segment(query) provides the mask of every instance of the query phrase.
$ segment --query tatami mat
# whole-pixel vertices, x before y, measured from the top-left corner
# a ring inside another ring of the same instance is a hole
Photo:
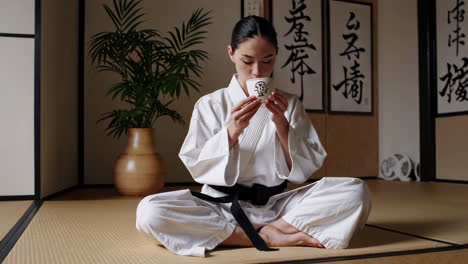
[[[31,205],[33,201],[1,201],[0,204],[0,241],[6,236],[11,229],[23,215]]]
[[[333,262],[327,262],[327,264],[393,264],[464,264],[468,263],[468,249],[462,250],[454,250],[439,252],[416,254],[400,256],[384,257],[365,259],[350,260]]]
[[[399,182],[391,182],[380,180],[369,180],[367,182],[371,190],[373,201],[373,208],[368,223],[374,225],[439,240],[460,244],[464,244],[468,243],[468,185],[464,184],[458,184],[434,182],[413,182],[409,183]]]
[[[441,183],[414,183],[391,182],[380,180],[367,180],[373,199],[373,209],[371,213],[368,226],[354,237],[349,248],[341,250],[329,250],[301,247],[281,248],[280,252],[259,252],[252,248],[221,248],[208,253],[208,258],[185,257],[177,256],[160,246],[153,238],[138,233],[135,228],[135,208],[141,198],[122,197],[112,188],[81,189],[73,190],[55,200],[45,202],[35,216],[6,259],[5,263],[160,263],[168,264],[213,263],[262,263],[305,260],[315,261],[351,256],[360,257],[423,249],[445,249],[448,244],[421,238],[426,237],[437,240],[460,244],[468,244],[468,185]],[[462,263],[467,262],[467,250],[448,251],[336,262],[348,264],[367,263]],[[24,213],[31,202],[23,202],[23,210],[20,204],[10,206],[18,215],[16,220],[9,220],[13,224]],[[13,214],[0,213],[1,229],[7,221],[2,218]],[[165,189],[167,191],[184,187],[173,186]],[[404,232],[400,233],[384,230],[378,227]],[[190,186],[197,191],[199,186]],[[452,261],[443,262],[448,259]]]
[[[139,234],[135,229],[135,210],[139,199],[114,199],[110,200],[46,201],[42,206],[5,260],[5,263],[48,263],[154,263],[175,264],[206,263],[249,263],[272,262],[324,258],[417,249],[443,247],[448,245],[369,227],[366,228],[355,236],[349,249],[337,250],[330,250],[301,247],[282,248],[277,252],[259,252],[252,248],[223,248],[210,252],[207,258],[185,257],[175,255],[157,244],[155,240],[150,237]]]

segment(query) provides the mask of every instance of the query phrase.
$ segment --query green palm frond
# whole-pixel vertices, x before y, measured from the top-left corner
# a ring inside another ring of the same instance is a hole
[[[212,23],[211,12],[198,9],[193,12],[187,22],[183,22],[166,36],[162,36],[156,29],[141,28],[144,22],[144,14],[141,6],[142,0],[113,0],[112,6],[104,4],[103,8],[114,25],[114,30],[109,32],[100,32],[91,36],[89,46],[89,54],[98,71],[110,71],[119,75],[122,79],[108,89],[107,94],[114,100],[118,99],[125,103],[128,107],[111,111],[103,114],[97,122],[109,121],[106,130],[108,134],[117,137],[127,133],[128,128],[138,128],[153,127],[157,119],[164,116],[168,116],[175,122],[184,124],[182,116],[168,106],[183,94],[189,95],[191,91],[199,91],[200,85],[193,77],[201,78],[203,72],[201,64],[208,59],[208,53],[200,49],[193,49],[195,45],[202,44],[206,37],[207,32],[205,28]],[[162,104],[163,99],[168,102]]]
[[[145,15],[141,11],[142,8],[139,6],[142,0],[113,0],[113,9],[106,4],[102,5],[108,15],[111,19],[117,32],[125,32],[126,30],[131,31],[135,29],[139,25],[144,21],[140,19]]]
[[[171,36],[165,38],[172,48],[174,53],[176,53],[191,47],[192,46],[197,44],[201,44],[203,39],[207,39],[205,35],[208,31],[199,30],[212,23],[210,15],[211,11],[203,12],[203,9],[198,9],[192,13],[191,17],[187,23],[183,22],[180,30],[178,27],[173,28],[175,32],[168,32]]]

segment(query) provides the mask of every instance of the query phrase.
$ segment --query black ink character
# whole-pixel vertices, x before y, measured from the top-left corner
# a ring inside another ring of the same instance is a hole
[[[358,60],[360,56],[360,52],[365,52],[365,49],[361,47],[360,48],[356,47],[355,43],[359,38],[357,34],[355,33],[351,33],[347,34],[343,34],[343,39],[348,40],[347,44],[348,44],[347,48],[341,53],[338,55],[342,56],[346,55],[349,61],[351,59],[351,55],[355,54],[354,55]],[[353,25],[351,22],[356,18],[354,17],[356,17],[354,13],[350,11],[350,16],[346,25],[347,29],[356,31],[359,30],[360,26],[360,22],[356,19]]]
[[[347,100],[350,95],[352,99],[358,104],[362,104],[363,90],[363,86],[365,78],[365,75],[361,73],[360,69],[360,65],[358,61],[360,57],[360,53],[365,51],[365,49],[361,47],[357,47],[355,44],[359,38],[358,34],[354,32],[350,32],[349,34],[343,34],[343,40],[350,40],[347,42],[348,46],[343,52],[338,55],[342,56],[346,56],[348,61],[351,61],[351,55],[354,55],[353,65],[348,67],[343,65],[344,79],[340,83],[331,85],[337,91],[342,90],[343,95]],[[350,12],[349,18],[346,24],[346,28],[350,31],[358,31],[360,27],[360,22],[356,18],[355,12]]]
[[[291,17],[285,17],[285,19],[291,26],[288,32],[283,36],[287,36],[294,31],[294,43],[289,45],[283,45],[290,53],[290,54],[287,60],[281,68],[283,68],[290,64],[291,66],[291,75],[290,79],[292,83],[296,82],[295,74],[299,74],[301,83],[301,92],[299,98],[302,102],[303,98],[304,83],[303,85],[304,74],[315,74],[316,72],[304,61],[309,58],[308,50],[316,50],[316,48],[307,38],[310,34],[304,30],[304,22],[310,22],[311,18],[303,13],[307,6],[303,0],[292,0],[292,9],[289,10]]]
[[[359,63],[356,61],[354,61],[354,65],[350,67],[351,69],[350,76],[348,76],[348,68],[343,67],[344,73],[344,80],[337,85],[333,85],[333,88],[337,91],[344,87],[342,93],[347,100],[349,95],[352,97],[357,104],[361,104],[362,100],[363,83],[362,79],[366,78],[359,70]]]
[[[468,81],[466,77],[468,70],[468,58],[466,57],[462,58],[463,63],[461,67],[455,64],[451,64],[447,63],[447,73],[439,79],[445,83],[444,87],[439,91],[439,95],[443,97],[447,97],[447,102],[450,103],[452,102],[452,95],[454,92],[456,96],[455,101],[459,102],[468,101],[468,95],[467,97],[468,89]]]
[[[453,31],[454,35],[450,34],[449,33],[448,46],[451,47],[453,43],[454,44],[455,44],[456,51],[456,55],[458,58],[459,50],[459,46],[461,45],[465,45],[465,40],[464,42],[465,37],[466,37],[464,33],[460,33],[463,32],[463,31],[460,25],[464,20],[465,11],[463,7],[465,3],[461,0],[457,0],[455,6],[452,10],[448,10],[448,24],[451,24],[452,15],[456,22],[456,27]]]

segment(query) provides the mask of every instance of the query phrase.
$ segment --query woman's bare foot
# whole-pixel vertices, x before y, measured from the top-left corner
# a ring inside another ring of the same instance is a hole
[[[268,246],[273,247],[299,246],[307,246],[321,248],[325,247],[316,239],[301,231],[288,233],[284,233],[279,229],[272,224],[270,224],[263,227],[260,231],[259,235],[264,239]]]
[[[294,227],[282,219],[279,219],[261,228],[259,234],[269,247],[274,247],[299,246],[307,246],[321,248],[325,248],[318,240]],[[240,227],[236,227],[234,231],[226,240],[221,243],[221,245],[232,246],[252,246],[252,243],[249,239],[245,233]]]

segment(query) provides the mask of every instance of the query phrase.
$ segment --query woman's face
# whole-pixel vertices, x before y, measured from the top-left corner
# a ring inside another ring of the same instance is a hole
[[[245,41],[239,44],[237,49],[233,53],[231,45],[228,46],[228,52],[231,59],[234,63],[236,68],[238,81],[244,90],[246,91],[246,80],[257,78],[268,77],[272,74],[276,57],[276,47],[267,40],[261,37],[256,36]]]

